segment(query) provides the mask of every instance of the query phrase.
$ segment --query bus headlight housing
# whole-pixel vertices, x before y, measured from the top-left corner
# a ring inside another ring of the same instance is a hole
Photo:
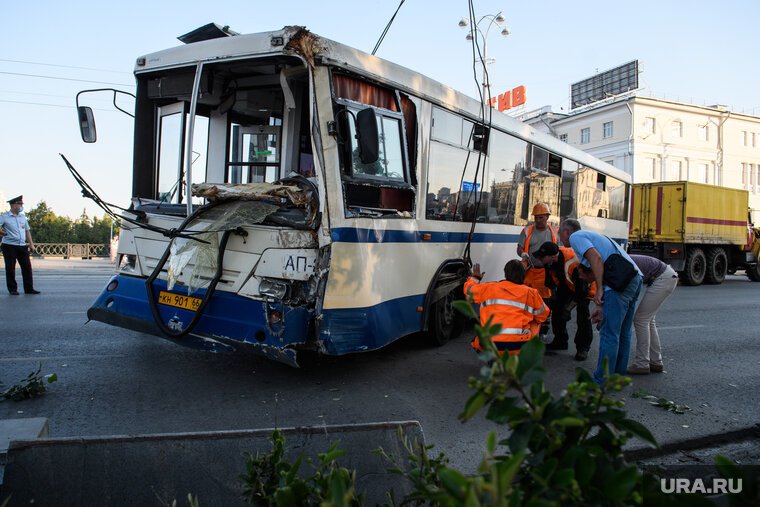
[[[289,286],[286,282],[267,279],[263,279],[259,285],[259,294],[279,300],[284,299],[288,293]]]
[[[128,254],[120,254],[119,271],[126,273],[136,273],[136,262],[137,260],[136,255]]]

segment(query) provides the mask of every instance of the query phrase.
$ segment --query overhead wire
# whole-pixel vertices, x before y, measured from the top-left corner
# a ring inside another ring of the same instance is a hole
[[[476,225],[485,187],[485,159],[483,150],[488,148],[486,143],[489,139],[492,121],[492,109],[490,105],[491,98],[490,93],[490,83],[487,70],[487,64],[481,51],[477,30],[477,21],[472,0],[468,0],[468,11],[469,9],[471,43],[473,60],[473,74],[477,87],[480,100],[480,119],[483,126],[481,144],[478,154],[471,190],[468,196],[468,204],[473,193],[475,197],[473,204],[472,219],[470,230],[465,248],[462,257],[468,265],[472,264],[470,253]],[[478,81],[477,68],[478,61],[483,67],[483,88]],[[463,188],[462,184],[467,167],[470,153],[468,149],[468,155],[460,184],[460,193]],[[474,124],[471,138],[474,146],[476,124]],[[480,175],[480,192],[478,192],[478,179]],[[481,161],[483,166],[481,173]]]
[[[101,69],[86,67],[57,64],[41,62],[37,62],[21,60],[7,59],[0,59],[0,62],[16,63],[32,65],[48,66],[52,67],[67,68],[80,70],[84,70],[100,72],[113,73],[131,75],[131,72],[111,70],[105,69]]]
[[[98,81],[72,78],[68,78],[56,76],[42,75],[38,74],[18,73],[14,72],[0,71],[0,74],[5,75],[9,75],[27,77],[31,77],[49,79],[68,81],[81,82],[97,84],[102,84],[120,86],[125,86],[134,87],[134,84],[130,84],[107,82]]]
[[[388,32],[392,24],[402,5],[404,4],[405,0],[401,0],[396,10],[383,31],[373,50],[371,54],[375,55],[380,46]]]

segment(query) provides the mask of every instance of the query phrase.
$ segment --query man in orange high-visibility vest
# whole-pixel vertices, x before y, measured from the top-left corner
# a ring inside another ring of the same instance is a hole
[[[588,351],[593,338],[593,332],[590,320],[589,303],[596,291],[596,284],[592,280],[590,286],[580,275],[578,268],[580,261],[571,248],[559,247],[553,242],[547,241],[537,250],[536,255],[545,267],[547,275],[546,284],[556,292],[550,305],[553,315],[552,321],[553,341],[547,345],[547,350],[567,350],[569,337],[567,332],[566,321],[570,319],[570,312],[572,307],[576,307],[576,317],[577,329],[574,340],[576,351],[575,359],[581,361],[588,357]]]
[[[545,284],[545,272],[543,264],[534,254],[544,242],[550,241],[557,244],[559,236],[556,230],[548,222],[551,213],[547,203],[539,202],[533,208],[534,223],[525,227],[521,233],[518,241],[517,252],[528,269],[526,274],[525,285],[536,289],[547,304],[552,295],[550,290]],[[541,324],[540,334],[543,341],[549,330],[550,319]]]
[[[508,262],[504,268],[505,281],[480,283],[484,273],[480,272],[479,264],[474,265],[470,276],[464,285],[464,293],[480,305],[480,320],[483,325],[493,316],[492,323],[501,325],[500,333],[491,338],[500,354],[507,350],[509,354],[517,354],[524,343],[538,334],[540,324],[548,318],[550,311],[537,291],[523,284],[526,272],[526,268],[520,260],[515,259]],[[471,343],[472,347],[480,351],[484,350],[476,336]]]

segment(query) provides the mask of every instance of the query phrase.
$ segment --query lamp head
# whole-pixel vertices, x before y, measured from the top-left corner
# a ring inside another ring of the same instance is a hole
[[[468,26],[469,22],[467,18],[463,17],[462,17],[458,24],[459,27],[464,27]]]

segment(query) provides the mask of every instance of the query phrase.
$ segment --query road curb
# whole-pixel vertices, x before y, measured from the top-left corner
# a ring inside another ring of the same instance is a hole
[[[709,449],[716,449],[717,455],[721,446],[757,440],[760,445],[760,422],[752,426],[726,432],[717,433],[694,438],[684,439],[666,443],[656,448],[645,447],[627,450],[622,452],[627,462],[647,461],[674,455],[684,451],[689,451]]]

